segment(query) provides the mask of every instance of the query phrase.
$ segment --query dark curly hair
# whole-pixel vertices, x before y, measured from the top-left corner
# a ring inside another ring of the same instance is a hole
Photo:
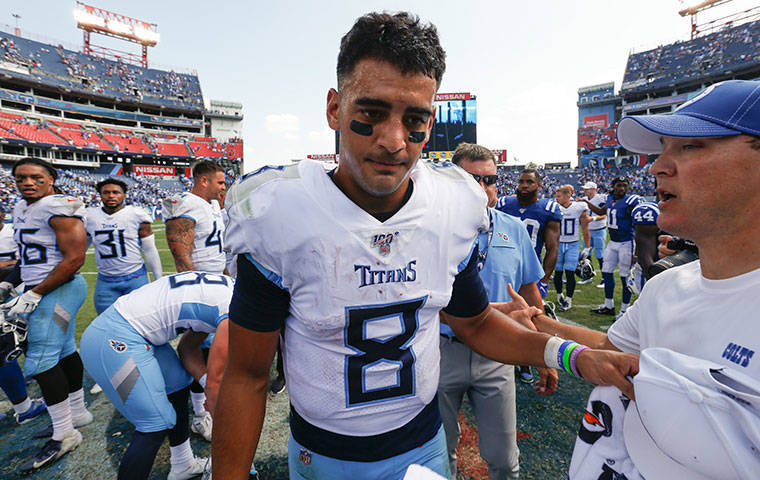
[[[353,70],[358,62],[366,57],[388,62],[396,66],[405,74],[422,74],[434,79],[439,88],[445,68],[445,53],[440,44],[436,27],[431,24],[423,24],[417,16],[404,12],[399,12],[394,14],[373,12],[359,18],[348,33],[342,37],[338,58],[337,67],[338,88],[340,89],[345,79]]]
[[[112,178],[109,177],[101,181],[96,184],[96,189],[98,193],[102,193],[101,191],[104,186],[110,184],[116,185],[120,187],[125,194],[129,188],[126,183],[118,179]]]

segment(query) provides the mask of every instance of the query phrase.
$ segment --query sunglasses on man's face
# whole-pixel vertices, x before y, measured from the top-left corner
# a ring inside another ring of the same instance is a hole
[[[481,180],[485,183],[484,184],[488,186],[493,185],[497,182],[498,176],[496,175],[485,175],[471,174],[478,184]]]

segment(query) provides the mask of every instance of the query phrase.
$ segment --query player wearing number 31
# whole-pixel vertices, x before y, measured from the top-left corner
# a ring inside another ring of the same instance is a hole
[[[98,274],[98,278],[94,294],[94,304],[97,314],[101,314],[107,308],[119,297],[148,283],[148,277],[141,253],[141,247],[145,254],[145,261],[150,267],[156,279],[162,277],[162,268],[151,227],[152,217],[146,210],[135,206],[125,206],[127,184],[119,180],[108,178],[98,183],[96,187],[103,203],[103,207],[91,207],[86,210],[85,226],[89,240],[94,246]]]
[[[21,467],[21,473],[28,473],[48,465],[81,443],[83,437],[73,426],[89,423],[93,416],[86,410],[82,385],[83,368],[75,343],[75,317],[87,294],[87,284],[78,271],[85,259],[86,235],[83,222],[84,210],[81,199],[55,193],[54,183],[58,173],[48,162],[35,158],[23,158],[14,165],[12,173],[22,198],[15,206],[13,216],[14,238],[20,249],[19,270],[6,278],[6,282],[14,284],[25,282],[25,292],[1,306],[9,316],[18,316],[28,322],[28,343],[24,365],[25,376],[36,378],[47,404],[53,427],[52,439],[45,444],[40,452]]]
[[[463,170],[449,163],[434,165],[418,161],[435,119],[433,100],[446,65],[435,28],[404,12],[396,14],[374,13],[361,17],[343,38],[338,59],[337,87],[327,93],[326,117],[330,128],[341,131],[339,167],[327,173],[320,162],[304,161],[287,167],[266,167],[250,174],[229,191],[226,202],[230,220],[225,241],[238,258],[238,277],[230,306],[229,353],[216,405],[212,447],[214,479],[245,480],[256,449],[264,417],[270,367],[280,333],[291,402],[289,453],[290,478],[331,479],[401,479],[410,464],[421,464],[448,478],[449,463],[436,394],[439,380],[439,311],[458,339],[482,355],[506,363],[558,366],[558,344],[548,335],[533,331],[489,306],[488,296],[478,273],[477,233],[489,229],[486,192]],[[574,348],[582,375],[591,381],[619,385],[630,392],[630,384],[623,376],[637,371],[636,356]],[[541,310],[526,306],[512,315],[523,318]]]

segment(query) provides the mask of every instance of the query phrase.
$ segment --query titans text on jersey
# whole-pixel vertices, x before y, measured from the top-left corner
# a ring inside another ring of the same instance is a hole
[[[318,162],[305,161],[280,169],[262,169],[231,188],[226,201],[231,220],[225,243],[234,253],[245,254],[266,277],[290,293],[289,315],[283,326],[285,369],[295,416],[313,426],[335,434],[368,437],[396,430],[413,420],[434,401],[438,381],[439,359],[439,311],[449,303],[454,278],[467,264],[479,229],[487,229],[486,198],[482,189],[461,169],[448,165],[432,166],[419,162],[410,173],[414,188],[408,203],[383,223],[353,203],[332,181]],[[296,438],[298,442],[312,448],[308,439]],[[379,241],[392,232],[392,241]]]

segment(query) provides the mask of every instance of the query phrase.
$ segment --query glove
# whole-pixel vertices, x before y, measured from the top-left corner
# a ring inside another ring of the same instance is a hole
[[[548,294],[549,284],[543,280],[539,280],[537,283],[538,288],[542,299],[546,298]]]
[[[42,296],[30,290],[29,290],[5,303],[0,306],[3,310],[7,310],[6,316],[11,318],[15,317],[17,318],[32,313],[37,307],[42,298]]]
[[[0,282],[0,302],[7,302],[11,297],[15,296],[15,288],[13,284],[9,282]]]
[[[585,258],[588,258],[591,250],[591,247],[587,247],[583,249],[582,252],[581,256]]]

